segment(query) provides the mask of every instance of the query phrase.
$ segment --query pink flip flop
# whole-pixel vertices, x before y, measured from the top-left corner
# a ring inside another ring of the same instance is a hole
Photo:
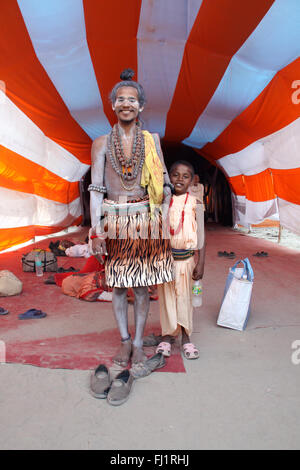
[[[199,352],[198,350],[193,343],[187,343],[182,346],[183,353],[185,358],[188,359],[198,359],[199,357]]]
[[[161,353],[163,356],[170,357],[171,353],[171,344],[167,342],[161,342],[156,349],[156,353]]]

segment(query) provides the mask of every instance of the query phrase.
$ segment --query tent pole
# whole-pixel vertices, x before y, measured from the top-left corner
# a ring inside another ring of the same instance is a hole
[[[280,223],[279,226],[278,239],[278,243],[280,243],[281,239],[282,227]]]

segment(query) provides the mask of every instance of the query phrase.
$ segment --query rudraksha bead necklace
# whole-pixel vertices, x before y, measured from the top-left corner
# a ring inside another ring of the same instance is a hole
[[[124,153],[123,149],[118,125],[115,125],[110,134],[108,140],[108,154],[113,168],[119,176],[122,183],[126,181],[132,181],[136,179],[140,170],[142,169],[145,158],[144,137],[142,131],[137,124],[133,141],[131,156],[127,158]],[[124,189],[133,189],[127,187]]]

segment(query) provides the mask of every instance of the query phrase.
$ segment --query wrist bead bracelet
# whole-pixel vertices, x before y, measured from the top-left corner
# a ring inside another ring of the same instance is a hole
[[[94,191],[102,193],[106,193],[107,192],[107,188],[104,186],[99,186],[92,184],[91,183],[88,187],[88,191]]]

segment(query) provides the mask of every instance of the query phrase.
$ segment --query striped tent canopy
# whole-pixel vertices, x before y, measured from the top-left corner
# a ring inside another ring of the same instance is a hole
[[[257,223],[277,213],[283,226],[300,234],[300,0],[6,0],[1,2],[0,33],[0,251],[37,236],[57,232],[63,228],[80,223],[81,211],[78,182],[89,168],[91,144],[96,137],[109,131],[115,120],[108,96],[123,69],[129,67],[136,71],[136,78],[145,88],[148,103],[142,115],[146,130],[158,133],[164,141],[188,145],[223,171],[231,187],[235,222],[243,224]]]

